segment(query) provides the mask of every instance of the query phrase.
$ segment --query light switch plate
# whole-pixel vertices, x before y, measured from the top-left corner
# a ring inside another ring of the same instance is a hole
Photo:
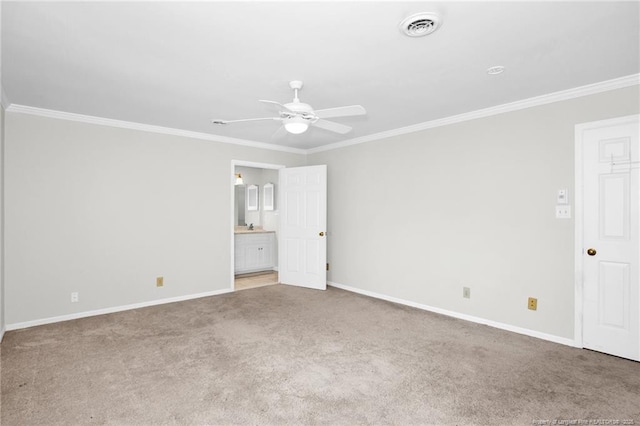
[[[557,204],[563,205],[565,204],[569,204],[568,197],[568,190],[566,189],[559,189],[557,193]]]
[[[571,217],[571,207],[568,205],[557,205],[556,208],[556,218],[561,219],[570,219]]]

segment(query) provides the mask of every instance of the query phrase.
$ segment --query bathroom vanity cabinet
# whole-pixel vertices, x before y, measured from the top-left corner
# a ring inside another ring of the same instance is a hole
[[[235,274],[274,270],[275,263],[275,232],[256,232],[254,233],[236,233],[234,237],[235,239]]]

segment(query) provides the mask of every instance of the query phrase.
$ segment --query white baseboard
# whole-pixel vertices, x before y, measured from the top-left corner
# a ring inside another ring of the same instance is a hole
[[[553,342],[574,347],[579,347],[574,340],[498,322],[414,302],[333,282],[326,282],[329,286],[375,298],[416,308],[468,321]],[[36,326],[106,314],[188,300],[230,293],[233,289],[223,289],[214,291],[151,301],[71,314],[12,324],[8,324],[0,330],[0,343],[6,331],[22,329]]]
[[[227,288],[208,292],[176,297],[162,299],[132,304],[101,309],[53,317],[18,323],[8,324],[5,326],[7,331],[27,328],[36,326],[77,319],[100,315],[159,305],[218,295],[233,292],[233,290]]]
[[[484,325],[541,339],[573,347],[579,347],[574,340],[519,327],[465,314],[434,307],[414,302],[373,292],[333,282],[326,282],[329,286],[375,298],[412,307],[444,315]]]

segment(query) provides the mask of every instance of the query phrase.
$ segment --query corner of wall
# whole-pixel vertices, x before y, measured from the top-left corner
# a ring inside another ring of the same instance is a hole
[[[3,88],[2,88],[0,84],[0,102],[4,110],[6,110],[11,104],[11,103]]]
[[[1,51],[0,53],[0,343],[1,343],[5,332],[4,301],[4,213],[4,129],[4,118],[5,108],[8,107],[9,102],[2,85],[2,77],[1,68],[2,70]],[[2,0],[0,0],[0,47],[1,45]]]
[[[0,105],[0,342],[1,344],[5,329],[5,309],[4,274],[4,222],[4,172],[5,168],[4,161],[4,117],[5,111],[3,105]],[[1,82],[0,84],[0,91],[1,89]]]

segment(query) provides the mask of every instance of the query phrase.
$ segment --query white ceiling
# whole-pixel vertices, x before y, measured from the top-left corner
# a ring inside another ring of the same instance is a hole
[[[342,2],[14,2],[2,2],[2,85],[10,102],[15,104],[217,135],[296,148],[307,149],[376,134],[523,99],[639,73],[640,58],[639,2],[402,2],[396,1]],[[241,123],[220,127],[209,123],[212,118],[234,119],[271,116],[273,111],[256,100],[268,99],[286,103],[293,98],[287,82],[297,79],[305,82],[299,98],[318,109],[361,103],[367,110],[367,116],[331,119],[354,127],[352,132],[343,136],[312,127],[306,134],[272,138],[279,125],[276,121]],[[442,16],[442,28],[427,37],[408,38],[399,31],[398,24],[406,16],[419,12],[434,12]],[[507,71],[494,77],[486,73],[487,67],[503,64]]]

